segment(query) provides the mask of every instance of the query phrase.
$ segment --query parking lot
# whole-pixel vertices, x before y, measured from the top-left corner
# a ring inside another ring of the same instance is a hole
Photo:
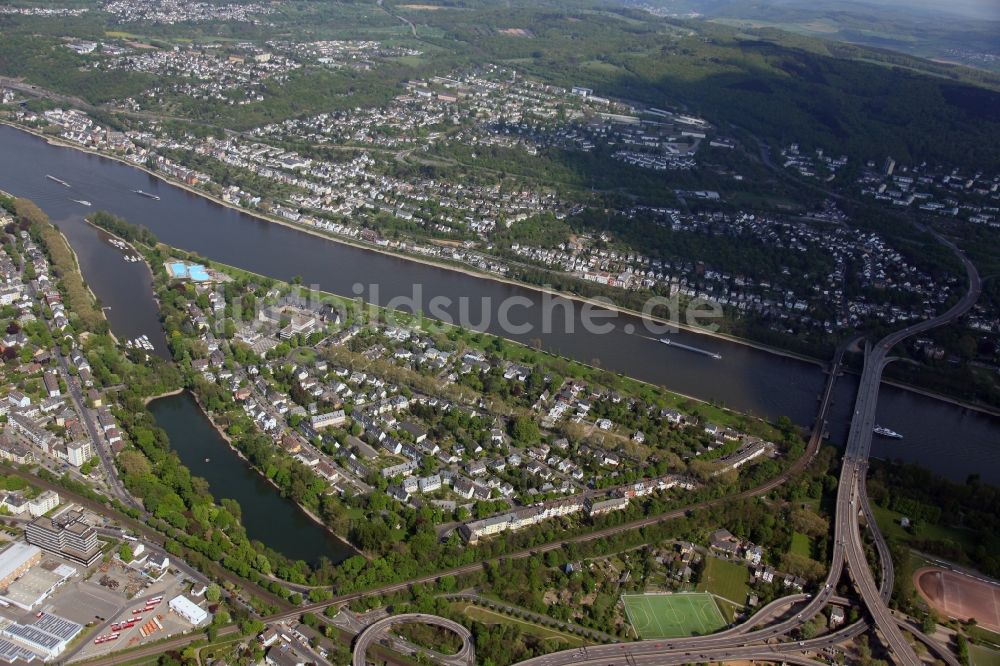
[[[119,598],[115,611],[107,615],[99,613],[105,618],[91,634],[74,658],[88,658],[106,655],[112,652],[138,646],[145,641],[154,641],[191,629],[190,624],[169,610],[168,603],[173,597],[184,592],[185,586],[183,579],[169,573],[158,581],[153,583],[132,600],[122,598],[119,591],[100,585],[98,581],[103,574],[99,570],[85,586],[81,586],[80,593],[91,593],[103,600]],[[125,622],[135,618],[142,618],[130,627],[121,627],[116,631],[112,629],[112,625]],[[163,600],[148,611],[144,610],[148,600],[158,596]],[[95,644],[93,639],[118,633],[118,638]],[[143,637],[143,628],[148,632]],[[152,621],[155,617],[158,623]]]
[[[89,623],[102,623],[101,618],[107,619],[119,613],[124,605],[124,600],[113,594],[88,581],[66,587],[42,605],[41,610],[59,615],[85,625]]]

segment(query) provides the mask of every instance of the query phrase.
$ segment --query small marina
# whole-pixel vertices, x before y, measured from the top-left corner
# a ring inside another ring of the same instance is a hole
[[[150,341],[147,335],[144,334],[136,338],[126,340],[125,345],[126,349],[132,349],[150,351],[154,351],[155,347]]]
[[[109,238],[108,241],[112,246],[124,252],[123,259],[129,263],[137,263],[142,261],[141,257],[136,254],[130,254],[135,251],[130,245],[116,238]]]
[[[378,283],[380,293],[365,296],[384,304],[393,297],[412,294],[414,282],[423,285],[425,312],[430,295],[451,297],[456,304],[463,293],[490,297],[492,304],[517,294],[539,303],[537,293],[517,287],[333,243],[220,206],[182,190],[158,184],[161,201],[157,206],[145,206],[141,197],[125,195],[135,189],[151,190],[149,175],[121,163],[50,144],[12,128],[0,127],[0,145],[9,157],[0,167],[2,189],[37,200],[40,206],[57,222],[77,253],[87,281],[107,309],[111,327],[120,341],[147,333],[159,356],[169,355],[147,279],[136,279],[135,267],[116,257],[123,253],[106,242],[107,238],[81,220],[85,211],[68,196],[51,196],[55,190],[45,175],[67,175],[93,205],[150,228],[162,241],[251,272],[287,279],[293,276],[332,292],[348,296],[356,283]],[[602,366],[688,395],[771,418],[788,415],[797,424],[809,424],[824,379],[814,366],[724,340],[703,341],[696,335],[682,331],[670,337],[701,348],[710,344],[725,356],[727,372],[739,380],[722,382],[706,368],[706,354],[664,354],[657,337],[621,333],[622,325],[641,322],[622,315],[614,332],[596,337],[574,320],[575,335],[556,333],[543,336],[543,347],[561,355],[584,360],[600,358]],[[905,447],[895,440],[881,436],[873,437],[873,456],[918,463],[936,469],[950,479],[964,480],[970,473],[980,473],[985,481],[1000,482],[1000,447],[996,447],[999,420],[993,416],[888,385],[879,394],[878,423],[906,423]],[[831,442],[842,443],[857,388],[856,377],[848,373],[837,381],[830,422]],[[496,313],[473,299],[470,317],[500,335]],[[523,319],[540,330],[540,307],[523,310]],[[953,442],[953,455],[940,456],[940,441]],[[529,342],[529,336],[511,335],[512,339]],[[192,279],[182,271],[173,279]],[[461,318],[454,307],[453,320]]]

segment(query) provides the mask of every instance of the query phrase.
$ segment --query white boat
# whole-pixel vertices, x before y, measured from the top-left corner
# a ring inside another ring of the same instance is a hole
[[[902,435],[886,427],[882,426],[876,425],[873,430],[874,433],[883,437],[894,439],[901,439],[904,437]]]
[[[88,207],[92,206],[91,202],[84,200],[73,200],[74,202]]]

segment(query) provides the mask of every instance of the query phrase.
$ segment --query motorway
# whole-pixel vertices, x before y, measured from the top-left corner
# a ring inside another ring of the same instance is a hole
[[[865,557],[857,517],[868,502],[863,489],[879,384],[889,349],[907,336],[947,323],[964,314],[979,296],[980,284],[977,272],[963,256],[971,288],[963,299],[943,315],[912,326],[884,338],[874,349],[868,348],[838,491],[833,558],[825,586],[813,596],[803,595],[806,605],[791,618],[752,632],[747,629],[777,615],[776,607],[769,606],[750,623],[708,636],[596,646],[553,653],[522,662],[521,666],[681,664],[702,661],[758,660],[802,664],[817,664],[802,653],[821,651],[858,636],[868,628],[862,621],[828,635],[807,641],[760,644],[768,641],[781,640],[823,611],[826,604],[841,601],[834,592],[846,564],[875,623],[897,663],[920,663],[900,629],[900,623],[885,606],[891,592],[892,565],[873,520],[868,520],[879,547],[882,586],[876,585]],[[734,497],[753,497],[765,494],[805,468],[814,456],[825,431],[832,391],[847,344],[841,347],[831,365],[828,383],[820,401],[820,410],[805,454],[781,476]],[[416,584],[432,582],[441,577],[477,571],[486,563],[478,562],[466,566],[370,590],[341,595],[324,602],[311,604],[268,617],[267,621],[282,620],[365,597],[401,590]],[[663,514],[507,555],[511,559],[530,557],[551,550],[680,517],[688,512],[734,498],[729,497],[705,502]],[[949,664],[955,663],[950,656],[944,657]],[[917,636],[933,646],[929,638]]]
[[[623,656],[627,664],[664,664],[741,659],[779,660],[791,663],[818,663],[801,656],[802,652],[820,650],[866,630],[863,621],[817,640],[760,645],[763,641],[780,640],[819,614],[827,604],[835,600],[835,589],[846,566],[872,620],[895,663],[918,664],[919,660],[904,635],[900,626],[935,648],[934,643],[892,615],[886,604],[891,593],[893,574],[887,546],[872,518],[864,485],[882,371],[891,360],[889,350],[907,337],[950,322],[965,314],[978,298],[982,286],[975,267],[951,242],[934,234],[960,257],[970,280],[965,296],[945,313],[888,335],[875,345],[866,347],[865,360],[843,462],[837,498],[833,558],[825,585],[794,617],[753,632],[748,629],[770,618],[770,607],[746,624],[713,635],[658,641],[639,641],[623,645],[604,645],[564,651],[521,662],[525,666],[558,666],[564,664],[618,664]],[[825,431],[832,391],[847,345],[842,345],[831,365],[828,383],[821,398],[818,416],[805,454],[781,475],[760,486],[732,496],[704,502],[656,516],[507,555],[511,559],[528,557],[563,547],[570,543],[587,541],[681,517],[686,513],[736,498],[748,498],[768,493],[805,468],[814,456]],[[280,620],[360,598],[399,590],[445,576],[473,572],[486,563],[478,563],[375,589],[344,595],[272,616],[266,620]],[[865,516],[874,538],[879,555],[881,585],[876,584],[867,560],[858,520],[859,513]],[[123,488],[115,487],[116,495],[129,497]],[[945,653],[942,658],[952,664],[954,659]],[[69,381],[71,394],[79,388]],[[72,395],[75,401],[82,402],[82,395]],[[108,476],[113,484],[117,476]]]
[[[467,628],[456,622],[439,616],[423,614],[409,613],[386,617],[370,625],[359,634],[356,639],[352,657],[352,666],[366,666],[366,660],[365,656],[371,644],[375,641],[393,626],[403,624],[423,624],[441,627],[456,633],[462,640],[462,645],[459,651],[452,655],[439,655],[436,660],[447,666],[472,666],[475,662],[474,646],[471,634]]]
[[[835,552],[843,552],[853,581],[887,648],[898,663],[916,664],[920,662],[879,592],[866,558],[857,516],[860,511],[870,517],[865,484],[867,465],[875,423],[878,392],[884,367],[892,360],[888,355],[891,348],[908,337],[951,322],[966,313],[977,300],[981,292],[981,280],[972,262],[952,243],[935,233],[938,240],[953,250],[962,262],[967,274],[969,286],[965,295],[945,313],[887,335],[873,347],[866,347],[865,361],[844,456],[837,501],[837,515],[835,527]],[[869,524],[881,555],[883,577],[891,576],[892,564],[877,525],[871,520]]]
[[[865,360],[843,462],[836,504],[835,536],[832,561],[824,587],[794,617],[757,631],[747,631],[739,627],[707,636],[590,647],[585,650],[567,650],[524,661],[517,666],[552,666],[626,664],[664,664],[755,659],[796,663],[817,663],[796,661],[790,653],[820,650],[861,634],[867,628],[860,622],[820,639],[762,647],[748,644],[783,637],[820,613],[831,600],[846,565],[875,626],[891,655],[893,662],[908,665],[921,663],[901,631],[901,625],[936,652],[949,664],[956,664],[954,657],[891,613],[887,605],[892,590],[893,572],[887,546],[871,514],[865,487],[865,481],[882,371],[889,361],[888,351],[907,337],[952,322],[970,309],[981,293],[981,282],[975,267],[953,243],[936,234],[938,240],[953,250],[963,263],[968,277],[968,290],[961,300],[944,313],[885,336],[874,348],[866,345]],[[858,514],[865,514],[879,553],[881,586],[876,584],[866,557],[858,520]],[[814,432],[814,437],[825,429],[827,401],[842,354],[839,349]]]

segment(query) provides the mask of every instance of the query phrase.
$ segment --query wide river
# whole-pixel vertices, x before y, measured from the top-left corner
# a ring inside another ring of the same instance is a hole
[[[818,366],[735,343],[682,331],[671,336],[675,341],[720,354],[720,359],[658,343],[635,317],[618,314],[599,321],[614,329],[607,333],[588,331],[581,325],[581,305],[560,299],[552,331],[543,327],[543,297],[536,291],[342,244],[244,214],[163,182],[135,168],[105,158],[54,145],[10,127],[0,126],[0,189],[35,200],[65,232],[79,256],[85,278],[108,310],[112,328],[121,338],[144,334],[163,340],[147,282],[137,279],[142,268],[109,255],[110,246],[81,219],[90,211],[104,209],[151,229],[162,241],[218,261],[280,279],[300,276],[305,283],[344,296],[358,295],[383,306],[395,297],[410,297],[418,289],[417,307],[428,313],[444,312],[455,321],[468,320],[493,333],[528,344],[538,338],[545,349],[663,386],[671,390],[772,419],[785,414],[801,425],[811,425],[825,378]],[[905,435],[902,441],[875,439],[873,455],[916,462],[958,481],[977,473],[986,481],[1000,485],[1000,419],[914,393],[883,385],[878,410],[879,422]],[[837,383],[831,420],[831,439],[842,444],[856,389],[856,379],[847,376]],[[505,303],[513,303],[508,312],[512,323],[526,325],[516,332],[502,330],[496,320]],[[157,201],[132,192],[139,189],[161,197]],[[66,181],[70,188],[46,178],[48,174]],[[447,302],[430,303],[433,297],[444,297]],[[89,209],[73,200],[91,201]]]

